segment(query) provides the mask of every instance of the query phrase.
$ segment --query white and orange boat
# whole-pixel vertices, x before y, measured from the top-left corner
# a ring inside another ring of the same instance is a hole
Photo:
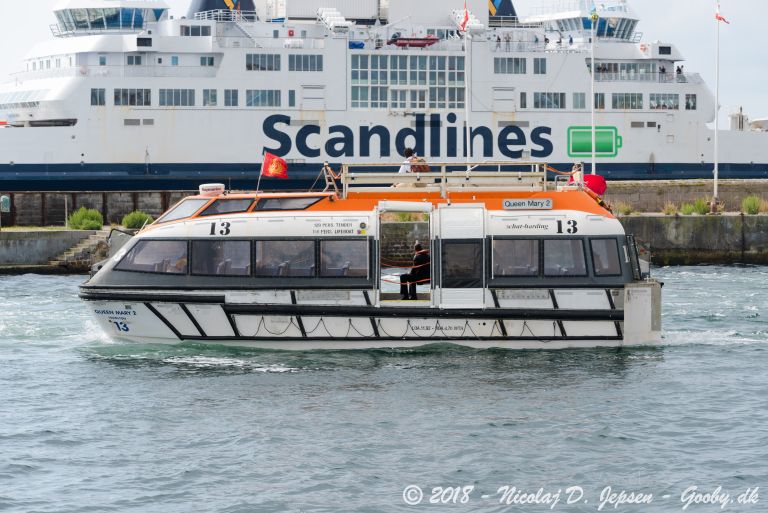
[[[479,348],[544,349],[655,344],[660,341],[661,285],[643,273],[633,237],[626,235],[619,221],[584,190],[583,183],[548,181],[545,164],[482,163],[469,171],[454,164],[432,164],[430,173],[397,174],[390,165],[358,172],[346,165],[338,176],[341,186],[326,171],[326,191],[298,193],[226,192],[223,186],[202,187],[199,195],[185,198],[128,242],[82,286],[79,293],[105,330],[115,338],[144,343],[177,343],[189,341],[273,349],[354,349],[415,346],[444,342]],[[404,300],[398,291],[399,277],[392,267],[408,267],[392,256],[392,235],[404,233],[402,223],[409,222],[408,233],[419,232],[421,245],[431,253],[430,272],[418,284],[415,298]]]

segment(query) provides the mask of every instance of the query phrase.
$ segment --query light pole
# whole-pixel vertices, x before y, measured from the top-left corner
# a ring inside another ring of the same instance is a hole
[[[593,10],[590,17],[591,19],[591,37],[590,41],[591,53],[591,140],[591,174],[596,174],[596,135],[595,112],[596,108],[595,91],[595,76],[596,72],[595,65],[595,46],[596,24],[599,18],[596,10]]]

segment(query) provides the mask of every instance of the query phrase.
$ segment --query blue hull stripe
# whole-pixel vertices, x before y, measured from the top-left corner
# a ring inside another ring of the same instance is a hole
[[[33,191],[107,191],[130,190],[196,190],[200,183],[219,182],[236,189],[255,189],[260,169],[260,164],[152,164],[149,168],[143,164],[58,164],[54,165],[38,164],[0,164],[0,191],[14,192]],[[611,164],[599,164],[598,172],[610,180],[709,179],[713,177],[712,164],[659,164],[637,163]],[[321,168],[321,164],[289,164],[289,180],[262,179],[262,188],[278,190],[293,189],[307,189],[315,181]],[[768,178],[768,163],[752,164],[733,164],[725,163],[720,165],[720,179],[747,179]],[[570,170],[572,163],[559,163],[552,166],[563,171]],[[340,166],[331,164],[333,168],[338,170]]]

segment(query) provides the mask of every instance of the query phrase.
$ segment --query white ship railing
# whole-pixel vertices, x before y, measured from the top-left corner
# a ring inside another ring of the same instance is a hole
[[[439,192],[442,198],[447,198],[451,192],[517,191],[536,192],[550,190],[550,185],[547,178],[547,164],[542,162],[530,162],[494,161],[470,164],[470,169],[463,163],[427,162],[430,172],[418,173],[402,173],[394,172],[402,164],[375,164],[343,165],[340,176],[343,197],[347,199],[349,192],[379,192],[383,189],[392,188],[398,192]]]
[[[202,20],[228,22],[253,22],[259,19],[257,11],[246,11],[223,9],[219,9],[217,10],[212,10],[195,13],[194,18],[196,20]]]
[[[638,73],[634,74],[605,72],[598,71],[595,76],[595,82],[636,82],[659,83],[681,83],[699,85],[704,82],[699,73],[682,73],[678,74],[673,72],[661,73]]]
[[[20,81],[53,78],[86,77],[124,77],[128,78],[135,77],[175,77],[208,78],[215,77],[217,73],[217,67],[187,66],[159,66],[82,66],[62,68],[56,68],[34,71],[25,71],[12,74],[12,78]]]
[[[281,38],[268,37],[222,36],[215,36],[216,43],[219,48],[250,48],[273,49],[283,48],[300,49],[324,49],[326,45],[325,39],[317,38],[303,38],[299,37]]]

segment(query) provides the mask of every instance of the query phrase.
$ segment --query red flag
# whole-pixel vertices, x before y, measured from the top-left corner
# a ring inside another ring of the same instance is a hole
[[[720,14],[720,6],[718,2],[715,18],[717,21],[727,23],[725,24],[730,24],[730,22]]]
[[[467,9],[466,0],[465,0],[464,5],[463,17],[461,22],[459,26],[460,31],[464,32],[465,31],[469,20],[469,13]]]
[[[286,161],[283,159],[266,151],[261,170],[261,175],[266,177],[275,178],[288,179],[288,172],[287,174],[288,167]]]

